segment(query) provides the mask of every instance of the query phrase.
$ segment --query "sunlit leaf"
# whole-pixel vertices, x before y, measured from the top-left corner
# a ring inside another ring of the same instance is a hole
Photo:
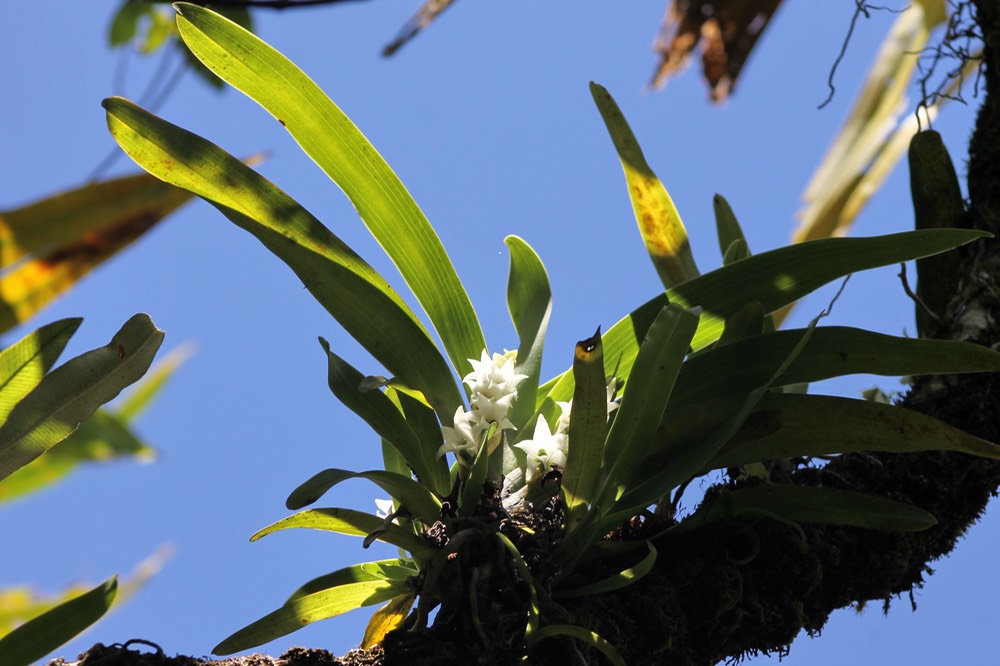
[[[350,198],[366,226],[388,254],[427,313],[441,339],[454,367],[461,373],[468,358],[477,358],[486,345],[479,323],[467,295],[436,233],[400,181],[366,138],[314,82],[285,57],[246,30],[205,8],[178,2],[178,27],[182,38],[195,55],[216,74],[265,108],[286,128],[304,150]]]
[[[352,583],[369,581],[390,580],[402,581],[420,574],[413,562],[399,558],[395,558],[352,565],[313,579],[300,587],[290,596],[286,604],[300,598],[317,592]]]
[[[19,209],[0,212],[0,326],[0,332],[6,331],[34,315],[97,266],[126,247],[191,198],[189,194],[145,174],[134,176],[93,183],[30,204]]]
[[[399,453],[415,472],[420,480],[430,488],[442,495],[449,491],[448,469],[444,460],[436,456],[439,441],[428,447],[413,430],[415,423],[411,423],[388,395],[377,388],[364,390],[360,387],[364,376],[331,350],[326,340],[320,337],[320,343],[328,357],[328,382],[331,389],[341,402],[359,416]],[[440,441],[440,429],[435,424],[434,432]]]
[[[516,429],[522,429],[533,413],[539,378],[544,341],[552,305],[548,275],[539,257],[526,242],[515,236],[508,236],[505,241],[510,253],[510,267],[507,289],[508,308],[519,340],[516,368],[517,372],[528,376],[518,386],[518,396],[508,416]]]
[[[387,492],[413,515],[431,523],[440,518],[441,512],[441,502],[427,488],[410,477],[382,470],[359,472],[337,469],[327,469],[316,474],[293,491],[286,501],[286,507],[291,510],[296,510],[313,503],[334,486],[346,480],[358,478],[371,481]]]
[[[411,592],[393,598],[384,606],[375,612],[366,627],[361,643],[361,649],[369,649],[374,646],[381,643],[389,632],[401,626],[413,605],[416,597],[415,593]]]
[[[616,148],[624,170],[629,194],[638,226],[647,250],[661,280],[667,289],[699,275],[689,243],[687,233],[680,216],[668,192],[646,161],[640,146],[620,109],[606,89],[591,81],[590,90]]]
[[[110,401],[125,387],[139,379],[148,368],[163,339],[163,332],[158,330],[147,315],[141,314],[132,317],[105,347],[93,350],[75,358],[49,373],[34,390],[14,408],[0,430],[0,480],[33,460],[70,434],[102,405]]]
[[[598,510],[605,512],[630,487],[634,473],[642,464],[648,445],[659,425],[688,350],[690,342],[698,326],[698,313],[685,310],[675,305],[664,307],[650,327],[639,350],[635,367],[631,375],[605,445],[602,467],[608,473],[598,500]]]
[[[0,662],[5,666],[28,666],[67,642],[103,616],[110,607],[117,590],[117,576],[91,590],[59,605],[18,627],[0,639]]]
[[[213,654],[226,655],[258,646],[295,631],[313,622],[334,617],[354,609],[383,602],[407,592],[410,586],[406,582],[386,580],[375,580],[347,584],[294,599],[288,603],[228,637],[213,649]]]
[[[269,534],[286,529],[301,528],[334,532],[351,536],[366,537],[373,533],[379,532],[378,539],[405,549],[418,558],[428,555],[431,549],[422,539],[410,531],[391,523],[386,525],[383,519],[371,514],[343,508],[326,508],[305,510],[280,520],[260,530],[251,537],[252,542]]]
[[[625,379],[631,370],[640,341],[662,307],[671,301],[690,309],[700,305],[703,314],[691,346],[697,350],[719,338],[726,319],[750,302],[759,301],[768,314],[829,282],[854,272],[905,261],[942,252],[986,236],[978,231],[937,229],[866,238],[834,238],[802,243],[758,254],[690,280],[645,303],[613,326],[603,337],[605,372],[609,374],[617,369],[616,376]],[[550,396],[553,400],[569,400],[573,391],[573,373],[567,372],[540,387],[538,401]]]
[[[126,422],[121,419],[116,412],[99,409],[72,433],[30,463],[14,472],[0,483],[0,502],[11,500],[41,489],[55,483],[79,467],[83,462],[107,462],[122,458],[128,458],[142,462],[150,462],[157,452],[138,438]]]
[[[380,275],[321,223],[278,188],[222,149],[145,111],[123,99],[113,98],[104,100],[109,127],[119,144],[138,164],[155,175],[205,198],[236,224],[251,233],[294,271],[314,296],[376,359],[408,385],[425,393],[445,423],[449,423],[456,407],[462,400],[447,364],[418,319]]]
[[[82,322],[82,318],[72,318],[57,321],[44,326],[26,336],[13,345],[0,351],[0,422],[5,421],[16,404],[31,392],[53,366],[69,340]]]
[[[1000,371],[1000,353],[983,346],[951,340],[933,340],[896,337],[865,330],[846,327],[817,327],[812,335],[810,342],[777,381],[777,385],[815,382],[834,377],[859,373],[891,376]],[[671,399],[671,407],[749,391],[764,381],[801,338],[802,328],[751,337],[695,355],[685,363]]]

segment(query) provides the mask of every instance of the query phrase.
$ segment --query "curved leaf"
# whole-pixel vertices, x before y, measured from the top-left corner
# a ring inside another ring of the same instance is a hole
[[[13,345],[0,351],[0,422],[5,421],[15,405],[32,391],[56,362],[69,340],[82,322],[82,318],[71,318],[57,321],[46,325],[29,334]]]
[[[1000,371],[1000,353],[984,346],[952,340],[902,338],[849,327],[816,327],[808,344],[777,380],[776,385],[814,382],[833,377],[860,373],[891,376]],[[804,329],[790,329],[747,338],[694,355],[683,366],[670,405],[677,406],[749,391],[764,382],[801,339]]]
[[[428,446],[420,440],[406,416],[388,395],[377,388],[362,389],[361,384],[365,376],[333,352],[325,339],[320,338],[320,343],[328,357],[328,383],[333,393],[341,402],[364,420],[372,429],[398,452],[422,482],[441,495],[447,494],[450,485],[447,465],[443,458],[436,458],[438,442]],[[440,440],[440,430],[435,422],[434,430]]]
[[[298,598],[288,603],[231,635],[213,649],[215,655],[226,655],[257,646],[293,632],[313,622],[333,617],[358,608],[383,602],[409,591],[409,583],[401,581],[375,580],[347,584]]]
[[[124,325],[107,346],[82,354],[54,370],[41,381],[37,387],[14,408],[0,430],[0,480],[22,467],[65,438],[102,405],[116,397],[123,388],[135,382],[148,369],[164,335],[145,314],[136,314]]]
[[[552,624],[540,628],[533,636],[529,645],[533,645],[546,638],[561,636],[567,636],[576,639],[600,652],[615,666],[626,666],[625,662],[616,649],[605,639],[594,632],[576,625]]]
[[[759,301],[767,314],[800,298],[829,282],[854,272],[902,262],[939,253],[989,235],[975,230],[935,229],[864,238],[834,238],[805,242],[758,254],[690,280],[646,302],[608,330],[603,337],[605,368],[608,373],[618,367],[616,375],[626,381],[643,337],[662,307],[671,301],[690,309],[699,305],[703,312],[692,346],[696,351],[719,338],[726,319],[750,302]],[[568,371],[540,387],[536,405],[547,396],[555,400],[568,400],[573,391],[573,375]]]
[[[392,580],[401,581],[416,576],[419,572],[412,561],[399,558],[382,560],[352,565],[316,578],[303,585],[291,594],[286,604],[305,596],[318,592],[347,584],[367,581]]]
[[[4,270],[0,285],[0,333],[30,318],[97,266],[122,250],[191,198],[190,194],[144,174],[96,182],[37,201],[16,210],[0,211],[0,269]]]
[[[419,536],[395,524],[386,524],[383,519],[368,513],[342,508],[325,508],[305,510],[275,522],[253,534],[250,541],[255,541],[269,534],[286,529],[301,528],[335,532],[346,535],[366,537],[374,533],[379,533],[377,539],[409,551],[416,558],[421,559],[430,554],[431,549]]]
[[[345,480],[359,478],[370,480],[388,493],[415,516],[431,524],[441,516],[441,502],[425,487],[410,477],[383,470],[356,472],[331,468],[318,473],[295,489],[286,501],[286,507],[291,510],[296,510],[313,503],[334,486]]]
[[[413,591],[393,598],[384,606],[375,612],[366,627],[360,647],[365,650],[381,643],[389,632],[401,626],[405,620],[417,596]]]
[[[510,267],[507,289],[508,308],[519,340],[516,369],[518,373],[528,376],[518,386],[518,397],[507,416],[518,430],[524,427],[533,414],[539,378],[545,336],[551,312],[551,290],[547,273],[538,255],[524,240],[512,235],[504,239],[510,253]]]
[[[180,2],[176,6],[179,33],[189,48],[210,70],[265,108],[285,127],[302,148],[348,196],[371,233],[387,253],[427,313],[460,375],[468,358],[477,358],[486,347],[480,325],[467,295],[436,233],[399,179],[366,138],[314,82],[283,55],[246,30],[205,8]]]
[[[447,424],[462,399],[446,362],[419,321],[386,281],[352,250],[284,192],[214,144],[169,123],[120,98],[110,98],[103,101],[112,135],[130,157],[151,173],[206,199],[238,226],[251,233],[296,273],[320,304],[387,369],[413,388],[423,391]]]
[[[774,516],[789,521],[851,526],[893,531],[919,531],[932,527],[937,521],[930,513],[909,504],[852,491],[830,488],[798,486],[768,483],[759,486],[728,491],[701,508],[669,532],[681,532],[691,528],[742,517]]]
[[[63,603],[18,627],[0,639],[0,662],[6,666],[27,666],[64,644],[102,617],[111,606],[117,591],[117,577],[112,577],[104,583],[77,597]]]
[[[553,592],[554,598],[565,598],[597,595],[621,589],[635,583],[651,571],[657,557],[657,551],[651,542],[646,542],[648,549],[648,554],[637,564],[609,577],[593,583],[570,589],[558,589]]]
[[[637,223],[648,253],[665,288],[669,288],[698,276],[699,272],[689,245],[687,233],[680,216],[668,192],[646,161],[640,146],[619,107],[606,89],[591,81],[590,91],[615,146],[623,167],[629,194]]]

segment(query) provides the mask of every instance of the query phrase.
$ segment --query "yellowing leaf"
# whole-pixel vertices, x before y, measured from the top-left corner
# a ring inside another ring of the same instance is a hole
[[[361,645],[361,649],[368,649],[382,642],[386,634],[400,626],[406,617],[415,600],[415,593],[408,593],[394,598],[374,613],[366,628]]]

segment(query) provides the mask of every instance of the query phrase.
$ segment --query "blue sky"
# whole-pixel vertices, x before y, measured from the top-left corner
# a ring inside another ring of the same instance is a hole
[[[892,16],[878,11],[861,23],[837,77],[838,95],[823,112],[827,74],[850,20],[853,3],[786,2],[757,48],[730,103],[714,108],[694,68],[658,94],[644,89],[653,65],[649,47],[662,14],[661,2],[461,2],[390,61],[378,53],[419,3],[362,2],[302,11],[257,12],[258,32],[312,76],[368,136],[399,175],[439,232],[476,306],[493,350],[517,346],[504,301],[508,260],[502,238],[513,233],[530,242],[548,266],[555,300],[542,376],[549,377],[569,366],[574,342],[611,323],[656,292],[659,284],[636,231],[617,158],[588,92],[587,81],[598,81],[613,93],[684,218],[702,271],[719,265],[710,201],[716,191],[729,198],[756,252],[784,245],[791,232],[801,191],[835,131]],[[195,201],[42,314],[35,325],[70,315],[86,317],[66,356],[100,345],[134,312],[148,312],[167,335],[165,350],[190,341],[199,348],[140,424],[142,435],[161,452],[153,465],[124,463],[86,469],[56,488],[0,509],[0,584],[32,584],[49,592],[70,581],[96,582],[126,571],[166,542],[177,554],[142,592],[60,653],[70,656],[94,643],[143,638],[157,642],[169,653],[204,654],[229,633],[271,610],[305,579],[375,556],[353,539],[324,533],[286,532],[249,544],[251,533],[286,514],[283,500],[296,485],[324,467],[370,469],[380,465],[377,438],[329,394],[319,335],[361,370],[375,375],[380,370],[311,298],[291,272],[209,206]],[[6,98],[0,114],[0,208],[10,208],[81,182],[115,146],[106,130],[100,99],[113,93],[137,99],[156,65],[132,56],[123,77],[113,75],[121,56],[108,50],[105,36],[114,3],[11,3],[4,11],[9,34],[0,44]],[[997,517],[988,513],[917,594],[917,614],[901,599],[885,619],[875,603],[859,617],[851,609],[835,613],[822,639],[797,641],[784,664],[993,663],[992,597],[1000,588],[994,556],[1000,546]],[[272,156],[259,169],[313,212],[397,286],[400,281],[345,199],[268,115],[234,90],[216,93],[189,75],[158,112],[241,156],[265,150]],[[854,277],[828,321],[898,334],[913,330],[912,309],[891,269]],[[868,206],[855,230],[863,236],[904,230],[912,225],[905,164]],[[324,647],[342,653],[359,641],[367,610],[317,624],[263,648],[274,655],[292,645]],[[975,109],[952,105],[937,125],[960,164]],[[331,493],[330,504],[371,510],[378,490],[358,480]],[[821,389],[854,397],[875,380],[852,376]],[[829,289],[806,300],[791,323],[805,323],[827,304]],[[134,171],[122,157],[108,175]],[[896,380],[882,377],[878,385],[892,391]]]

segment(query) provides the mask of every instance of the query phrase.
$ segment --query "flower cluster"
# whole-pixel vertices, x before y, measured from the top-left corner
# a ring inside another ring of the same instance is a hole
[[[515,373],[516,351],[509,351],[502,354],[493,353],[492,360],[487,352],[483,350],[480,360],[469,359],[474,371],[464,377],[463,382],[471,389],[470,410],[466,411],[464,406],[459,406],[455,413],[452,427],[442,427],[444,443],[438,450],[438,456],[450,452],[455,454],[460,461],[466,461],[475,456],[485,436],[495,424],[497,433],[514,428],[507,415],[517,395],[517,385],[528,376]]]

